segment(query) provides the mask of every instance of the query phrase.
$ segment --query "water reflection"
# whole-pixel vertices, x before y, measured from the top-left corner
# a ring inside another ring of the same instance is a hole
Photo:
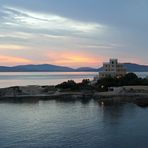
[[[18,104],[19,103],[0,103],[0,147],[41,147],[73,147],[71,148],[80,147],[84,147],[88,148],[92,147],[97,148],[97,147],[106,148],[113,148],[117,147],[124,148],[124,147],[128,148],[132,147],[137,148],[142,144],[142,147],[147,147],[147,139],[148,119],[148,113],[146,109],[143,109],[133,104],[122,104],[118,105],[116,104],[109,106],[102,105],[100,106],[97,101],[89,99],[89,100],[81,99],[83,100],[51,100],[45,101],[41,100],[36,102],[27,103],[22,101]],[[136,144],[135,139],[139,139]]]
[[[47,103],[47,104],[53,101],[56,103],[63,103],[70,104],[74,104],[78,102],[84,105],[86,104],[86,105],[90,103],[91,100],[92,102],[92,99],[88,98],[74,99],[76,98],[71,99],[73,98],[66,98],[50,99],[46,98],[32,97],[28,97],[22,98],[24,97],[20,98],[22,97],[18,98],[7,98],[3,100],[0,100],[0,103],[20,104],[39,104],[41,102]]]
[[[8,103],[12,104],[10,103],[17,104],[35,104],[39,103],[39,98],[32,97],[34,98],[29,97],[25,98],[27,97],[23,98],[19,97],[21,98],[5,98],[4,100],[0,100],[0,103]]]
[[[88,98],[74,99],[68,98],[70,99],[61,99],[63,98],[55,100],[57,102],[70,103],[74,103],[79,102],[83,104],[87,104],[93,99]]]
[[[106,121],[112,122],[115,123],[119,123],[120,119],[121,117],[122,119],[124,108],[124,104],[119,104],[121,105],[116,105],[106,106],[102,105],[101,107],[101,111],[103,114],[103,120]]]
[[[128,118],[130,119],[131,117],[136,115],[138,113],[136,112],[137,108],[137,105],[133,103],[122,103],[118,104],[114,104],[105,106],[106,105],[100,105],[99,103],[100,111],[102,114],[103,122],[107,124],[107,125],[110,124],[120,124],[122,123],[124,118]],[[140,107],[138,107],[138,108],[142,108]]]

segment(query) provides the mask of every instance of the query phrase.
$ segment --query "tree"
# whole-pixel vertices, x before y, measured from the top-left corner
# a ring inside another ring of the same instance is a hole
[[[61,89],[74,90],[78,89],[77,86],[77,85],[73,80],[69,80],[66,82],[64,82],[55,86],[57,88]]]

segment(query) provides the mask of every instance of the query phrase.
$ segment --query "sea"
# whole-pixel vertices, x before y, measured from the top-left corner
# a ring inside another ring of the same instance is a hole
[[[148,148],[148,108],[143,108],[139,107],[134,104],[127,104],[107,106],[100,106],[97,101],[89,100],[91,101],[71,101],[67,102],[54,100],[52,101],[43,101],[28,103],[0,103],[0,148]]]
[[[5,102],[0,102],[0,148],[148,148],[148,108],[143,108],[131,103],[125,103],[118,105],[112,105],[108,106],[100,105],[97,101],[89,99],[91,100],[84,100],[76,101],[72,100],[70,101],[58,100],[40,101],[7,103]],[[92,79],[97,73],[90,72],[86,73],[80,72],[82,73],[0,73],[0,83],[1,87],[5,87],[17,85],[32,85],[36,84],[43,85],[54,85],[67,80],[72,79],[78,82],[86,78]],[[140,77],[144,77],[148,75],[148,73],[139,73],[138,76]]]

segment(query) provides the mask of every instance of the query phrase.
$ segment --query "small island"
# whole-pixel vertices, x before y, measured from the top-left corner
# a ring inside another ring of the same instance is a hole
[[[53,86],[39,86],[35,85],[23,86],[17,86],[6,88],[1,88],[0,91],[0,101],[7,102],[24,101],[37,100],[35,101],[42,100],[74,100],[82,100],[95,99],[101,104],[105,105],[114,103],[129,102],[133,102],[143,106],[148,105],[148,79],[146,78],[138,78],[136,74],[132,73],[128,73],[124,75],[126,76],[118,77],[107,77],[99,79],[94,81],[90,81],[89,79],[84,79],[82,82],[78,83],[74,82],[73,80],[69,80],[60,84]]]

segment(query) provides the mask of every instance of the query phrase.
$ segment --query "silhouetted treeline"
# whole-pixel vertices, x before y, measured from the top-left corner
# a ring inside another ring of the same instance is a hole
[[[74,91],[81,90],[93,90],[94,87],[91,85],[89,84],[91,84],[89,79],[84,79],[84,81],[83,79],[81,83],[76,83],[76,82],[72,80],[68,80],[67,82],[64,82],[55,86],[57,88],[64,90],[70,90]]]
[[[108,87],[115,87],[124,86],[139,85],[148,85],[148,79],[144,78],[139,78],[136,74],[132,73],[129,73],[124,76],[119,78],[115,78],[109,77],[98,80],[99,81],[95,84],[95,88],[97,88],[97,90],[102,91],[108,90]]]
[[[81,90],[89,90],[94,91],[92,90],[101,91],[107,91],[108,89],[108,87],[115,87],[122,86],[139,85],[148,85],[148,79],[144,78],[141,78],[137,77],[137,75],[133,73],[129,73],[127,74],[123,77],[117,78],[108,77],[101,79],[98,80],[97,83],[93,84],[92,85],[89,79],[84,79],[81,83],[77,83],[72,80],[68,80],[67,82],[64,82],[55,86],[57,88],[64,90],[70,90],[74,91]]]

